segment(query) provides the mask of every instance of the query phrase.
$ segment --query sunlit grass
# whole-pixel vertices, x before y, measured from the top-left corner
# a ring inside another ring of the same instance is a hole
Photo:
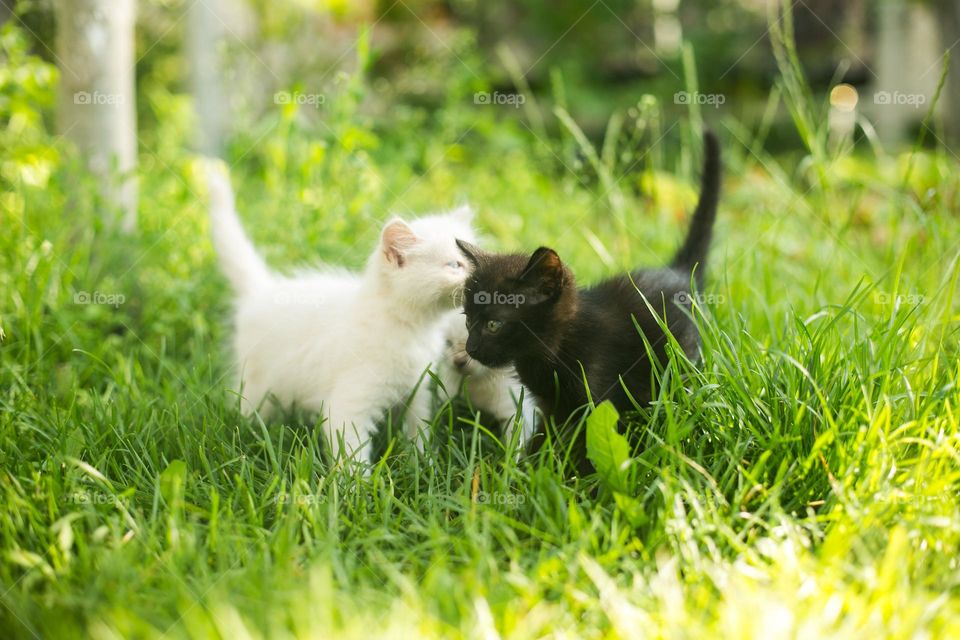
[[[5,166],[0,246],[0,489],[0,625],[8,636],[209,636],[330,636],[691,637],[955,637],[959,635],[957,546],[960,541],[958,426],[957,165],[946,153],[919,154],[905,182],[906,157],[844,156],[806,173],[786,159],[752,156],[741,139],[743,123],[714,122],[724,141],[727,176],[700,322],[704,334],[703,363],[672,362],[656,405],[630,418],[631,461],[621,486],[599,477],[568,480],[550,460],[517,463],[488,436],[440,411],[434,446],[422,457],[403,438],[387,442],[389,454],[366,479],[327,466],[308,415],[266,424],[240,416],[226,363],[229,295],[214,263],[195,160],[185,150],[186,122],[169,113],[142,155],[140,232],[125,238],[106,223],[91,189],[69,191],[70,154],[41,136],[55,153],[11,157]],[[514,249],[552,245],[585,283],[636,263],[655,264],[669,255],[684,230],[696,183],[682,172],[680,130],[661,141],[665,166],[642,165],[621,179],[626,199],[623,218],[612,215],[607,190],[577,174],[570,144],[548,153],[521,128],[485,112],[465,139],[461,116],[447,113],[437,135],[413,138],[343,120],[331,129],[361,128],[346,141],[279,112],[258,144],[240,138],[230,151],[243,219],[272,264],[283,269],[307,260],[359,266],[389,213],[427,212],[468,200],[476,206],[487,246]]]

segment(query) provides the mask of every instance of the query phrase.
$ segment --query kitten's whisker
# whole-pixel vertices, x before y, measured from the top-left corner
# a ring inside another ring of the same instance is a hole
[[[462,307],[465,301],[465,289],[462,287],[455,290],[453,294],[453,299],[455,309],[456,308]]]

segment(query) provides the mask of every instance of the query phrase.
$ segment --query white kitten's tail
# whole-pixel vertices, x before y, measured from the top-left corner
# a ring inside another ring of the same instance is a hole
[[[209,160],[205,166],[210,207],[212,239],[222,270],[237,294],[242,294],[252,290],[270,277],[269,269],[244,231],[236,211],[234,197],[227,170],[220,161]]]

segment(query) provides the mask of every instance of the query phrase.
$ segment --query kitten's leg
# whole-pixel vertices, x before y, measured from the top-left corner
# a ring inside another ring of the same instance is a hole
[[[516,420],[519,412],[522,419],[522,430],[518,444],[518,448],[522,448],[526,441],[527,427],[527,416],[518,407],[520,388],[513,384],[507,376],[497,374],[487,376],[481,379],[468,379],[468,389],[471,400],[476,407],[482,408],[492,413],[503,427],[503,438],[504,444],[511,442],[516,428]]]
[[[259,414],[262,418],[266,419],[274,413],[275,405],[274,399],[265,392],[255,392],[248,394],[244,388],[244,392],[241,398],[241,410],[244,415],[252,415],[255,413]]]
[[[369,415],[370,406],[364,407],[351,403],[349,398],[332,394],[328,402],[327,420],[323,425],[332,456],[336,459],[342,457],[366,465],[371,464],[372,438],[376,428],[374,420]]]
[[[536,415],[536,405],[528,395],[529,391],[524,393],[523,401],[519,403],[519,391],[509,393],[511,401],[512,411],[506,419],[505,442],[512,442],[517,426],[517,420],[519,420],[520,433],[518,438],[516,455],[518,459],[526,448],[534,432]]]
[[[528,391],[525,391],[523,400],[521,404],[521,434],[519,444],[520,451],[525,450],[534,433],[536,424],[536,404]]]
[[[269,388],[255,371],[250,371],[240,365],[241,372],[234,387],[241,396],[241,411],[246,415],[252,415],[255,411],[259,411],[260,415],[265,417],[271,410],[273,405],[267,397]]]
[[[430,429],[431,413],[431,395],[427,383],[423,381],[407,405],[404,417],[404,429],[407,436],[413,441],[419,452],[423,454],[426,431]]]
[[[338,434],[342,433],[343,448],[337,453],[343,453],[345,459],[364,465],[364,476],[369,475],[372,455],[372,443],[375,426],[372,422],[358,424],[355,420],[343,423],[343,428],[331,437],[337,438]]]

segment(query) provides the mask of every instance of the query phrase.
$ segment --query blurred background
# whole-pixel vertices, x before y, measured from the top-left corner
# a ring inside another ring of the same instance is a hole
[[[144,152],[180,143],[200,152],[266,163],[284,162],[284,151],[270,148],[279,129],[305,138],[304,153],[316,160],[332,142],[353,151],[390,150],[415,172],[426,170],[432,162],[403,138],[453,135],[460,153],[477,137],[496,138],[499,126],[552,150],[543,157],[543,171],[572,171],[587,181],[664,161],[660,141],[675,138],[678,120],[727,128],[746,146],[775,153],[803,150],[816,156],[864,143],[891,149],[909,143],[952,148],[960,130],[960,74],[945,71],[945,61],[960,39],[960,2],[901,0],[801,0],[784,4],[771,0],[590,0],[562,2],[483,0],[27,0],[5,3],[0,10],[7,63],[0,99],[3,117],[23,124],[8,128],[8,136],[22,136],[32,121],[66,138],[93,173],[115,182],[103,192],[135,220],[136,182],[122,177],[134,171]],[[50,104],[44,87],[57,86],[56,104]],[[592,163],[586,140],[604,159]],[[37,171],[44,173],[42,158],[34,158]]]

